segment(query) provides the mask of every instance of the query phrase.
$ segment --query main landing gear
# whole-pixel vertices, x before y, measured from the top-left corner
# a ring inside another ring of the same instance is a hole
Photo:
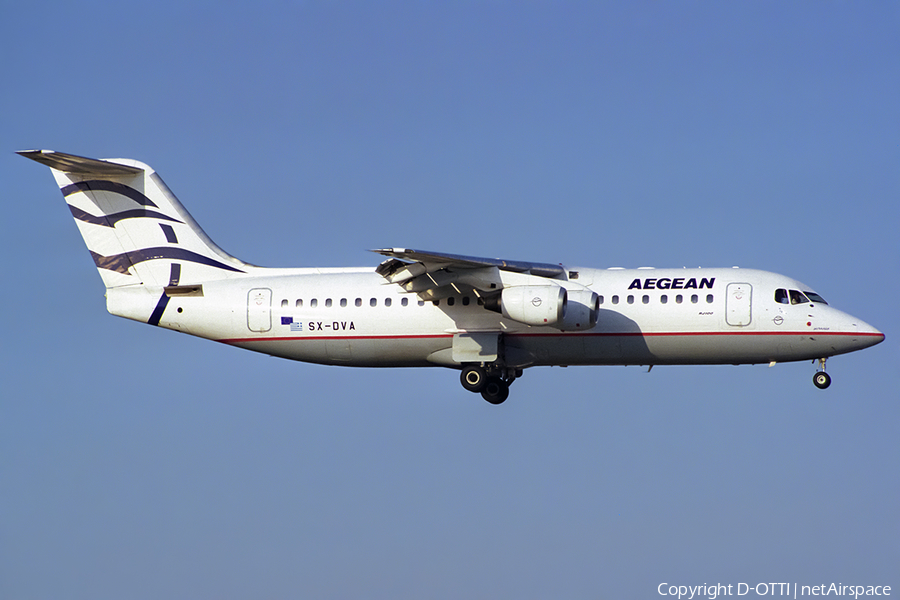
[[[496,405],[503,403],[509,397],[509,386],[523,372],[520,370],[485,367],[478,365],[467,365],[462,370],[460,380],[464,388],[473,393],[480,393],[487,402]]]
[[[829,387],[831,383],[831,378],[825,371],[826,357],[818,359],[821,368],[814,374],[813,381],[815,386],[820,389],[825,389]]]

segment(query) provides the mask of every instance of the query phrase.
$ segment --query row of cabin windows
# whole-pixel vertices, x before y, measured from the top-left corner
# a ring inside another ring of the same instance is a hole
[[[827,303],[822,297],[813,292],[802,292],[795,290],[777,289],[774,296],[775,302],[782,304]],[[471,301],[469,296],[461,296],[461,302],[462,306],[469,306]],[[369,307],[377,307],[379,303],[379,298],[369,298]],[[681,304],[685,301],[683,295],[679,294],[674,297],[675,304]],[[318,305],[318,299],[309,299],[308,307],[315,309]],[[660,304],[667,304],[669,299],[667,294],[659,295]],[[455,306],[456,298],[451,296],[445,299],[448,306]],[[383,298],[382,305],[386,307],[392,306],[392,298]],[[613,305],[619,304],[621,298],[617,295],[613,295],[610,299]],[[692,305],[700,302],[698,294],[693,294],[690,298]],[[409,305],[409,297],[402,297],[399,304],[404,307]],[[363,304],[363,298],[356,298],[353,305],[360,308]],[[304,304],[304,299],[296,299],[295,308],[302,308]],[[643,304],[650,304],[650,295],[643,295],[641,299]],[[332,307],[333,303],[332,298],[325,298],[324,307]],[[629,304],[634,304],[636,296],[628,295],[625,300]],[[345,307],[349,304],[347,298],[341,298],[339,302],[340,307]],[[714,302],[714,295],[709,293],[706,297],[706,303],[710,304]],[[290,300],[282,299],[281,304],[282,308],[287,308]],[[605,297],[601,295],[598,300],[600,305],[605,304]],[[426,302],[422,300],[417,300],[418,306],[424,306]],[[431,301],[435,306],[439,306],[440,300]],[[483,300],[479,297],[476,301],[479,305],[483,304]]]
[[[461,302],[462,306],[469,306],[471,302],[470,296],[461,296]],[[313,308],[318,307],[318,299],[314,298],[308,301],[308,307]],[[377,307],[380,299],[374,298],[369,298],[369,307]],[[674,297],[675,304],[681,304],[685,301],[683,295],[679,294]],[[446,299],[447,306],[452,306],[456,305],[456,298],[451,296]],[[382,306],[388,307],[392,306],[392,298],[383,298]],[[613,295],[610,300],[613,305],[619,304],[621,298],[617,295]],[[700,300],[698,294],[693,294],[690,299],[690,303],[697,304]],[[409,305],[409,297],[402,297],[399,304],[404,307]],[[333,306],[332,298],[327,298],[323,301],[325,307],[329,308]],[[635,304],[635,296],[629,294],[625,301],[629,304]],[[663,294],[659,298],[661,304],[668,304],[668,295]],[[340,298],[339,307],[347,307],[349,301],[345,298]],[[304,304],[304,299],[296,299],[295,308],[302,308]],[[641,299],[643,304],[650,304],[650,295],[643,295]],[[353,304],[357,307],[362,307],[364,301],[360,298],[356,298]],[[713,294],[708,294],[705,301],[711,305],[714,301]],[[281,301],[281,308],[289,308],[289,302],[286,298]],[[605,297],[601,295],[598,300],[600,305],[605,304]],[[417,300],[418,306],[425,306],[425,301]],[[440,306],[440,300],[431,301],[436,306]],[[483,304],[483,299],[477,299],[479,305]]]
[[[382,300],[381,304],[386,307],[391,307],[393,303],[393,299],[389,297]],[[368,302],[370,307],[377,307],[379,304],[379,298],[370,298]],[[462,296],[461,303],[464,306],[469,306],[471,302],[470,296]],[[318,299],[314,298],[308,301],[308,307],[313,308],[318,307]],[[339,301],[339,307],[348,307],[348,298],[341,298]],[[304,304],[304,299],[296,299],[294,306],[297,308],[303,308]],[[450,297],[445,299],[448,306],[454,306],[456,303],[456,298]],[[333,300],[327,297],[324,301],[324,307],[329,308],[333,306]],[[409,305],[409,297],[402,297],[399,304],[404,307]],[[354,301],[354,306],[359,307],[363,306],[363,298],[356,298]],[[289,300],[283,299],[281,302],[281,307],[286,309],[290,305]],[[426,302],[422,300],[417,301],[418,306],[424,306]],[[431,301],[435,306],[439,306],[440,300]],[[478,298],[478,304],[483,304],[482,300]]]
[[[681,304],[685,301],[683,295],[679,294],[675,296],[674,300],[676,304]],[[659,296],[660,304],[667,304],[669,299],[668,295],[664,294]],[[693,294],[690,298],[690,302],[694,304],[699,303],[700,299],[697,294]],[[613,295],[611,298],[611,303],[615,305],[619,304],[621,298],[617,295]],[[626,298],[626,302],[629,304],[634,304],[635,300],[635,296],[629,294]],[[650,304],[650,295],[643,295],[641,299],[643,304]],[[709,293],[706,297],[706,301],[709,305],[714,302],[714,295]],[[605,300],[604,296],[599,296],[599,304],[604,304]]]

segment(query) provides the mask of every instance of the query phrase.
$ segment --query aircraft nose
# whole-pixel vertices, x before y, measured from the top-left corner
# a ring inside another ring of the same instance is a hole
[[[857,336],[854,341],[859,344],[859,348],[864,348],[873,346],[884,341],[885,335],[874,327],[858,319],[854,319],[853,326],[856,332]]]

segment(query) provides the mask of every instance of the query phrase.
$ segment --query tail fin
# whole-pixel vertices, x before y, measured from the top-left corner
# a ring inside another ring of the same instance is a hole
[[[157,288],[227,278],[246,272],[254,267],[224,252],[203,231],[150,166],[133,160],[123,159],[99,160],[45,150],[19,151],[22,156],[49,166],[67,202],[107,289],[141,285]]]

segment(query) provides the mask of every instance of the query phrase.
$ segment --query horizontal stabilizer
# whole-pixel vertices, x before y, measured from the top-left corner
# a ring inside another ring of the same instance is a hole
[[[30,150],[28,151],[17,151],[18,154],[62,172],[81,174],[116,176],[138,175],[143,169],[111,162],[48,150]]]

